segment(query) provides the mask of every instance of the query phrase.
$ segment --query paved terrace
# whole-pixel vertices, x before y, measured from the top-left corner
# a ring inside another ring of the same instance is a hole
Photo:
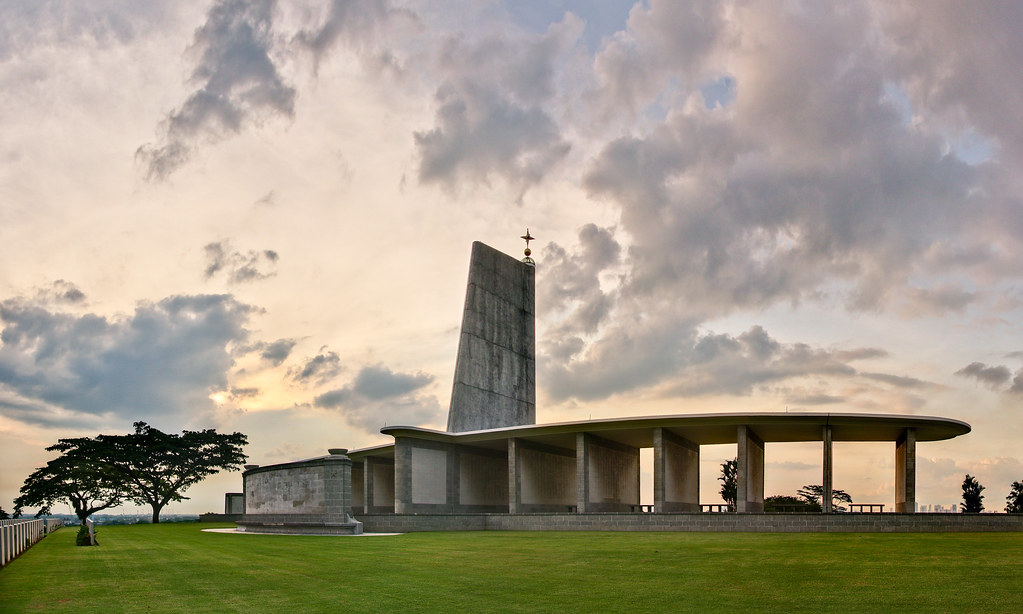
[[[699,512],[699,458],[701,445],[737,443],[737,512],[763,512],[764,493],[764,445],[769,442],[822,442],[822,483],[826,493],[831,493],[833,470],[832,442],[839,441],[892,442],[895,456],[896,512],[911,513],[915,510],[916,443],[949,439],[970,432],[970,426],[962,421],[928,416],[827,413],[719,413],[623,418],[521,426],[455,433],[405,426],[386,427],[380,431],[395,438],[395,444],[351,451],[353,512],[369,514],[566,513],[633,512],[639,508],[639,448],[654,448],[654,513]],[[824,495],[824,512],[831,512],[831,496]]]

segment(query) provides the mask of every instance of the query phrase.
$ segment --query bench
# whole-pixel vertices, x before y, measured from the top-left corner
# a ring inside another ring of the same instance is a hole
[[[700,504],[701,512],[710,513],[724,513],[735,512],[731,505],[725,504]]]
[[[857,504],[849,503],[849,512],[872,513],[884,513],[884,504]]]

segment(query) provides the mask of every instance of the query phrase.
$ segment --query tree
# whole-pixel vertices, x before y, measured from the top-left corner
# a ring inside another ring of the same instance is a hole
[[[798,497],[787,495],[777,495],[766,497],[764,501],[764,511],[770,513],[784,511],[790,512],[795,511],[820,511],[819,505],[815,509],[804,500]]]
[[[0,520],[10,519],[10,515],[1,507],[0,508]]]
[[[247,457],[241,450],[248,440],[242,433],[221,434],[211,429],[199,431],[182,431],[181,435],[164,433],[143,422],[134,422],[135,433],[125,435],[100,435],[94,438],[63,439],[54,447],[66,453],[83,454],[114,475],[118,483],[123,487],[126,499],[152,507],[152,523],[159,523],[159,513],[169,502],[188,499],[181,494],[192,485],[222,470],[236,470],[241,468]]]
[[[720,494],[725,503],[729,505],[731,509],[735,510],[737,495],[737,459],[733,459],[721,464],[721,476],[718,478],[722,483]]]
[[[984,497],[980,493],[986,488],[980,484],[977,479],[967,474],[962,484],[963,496],[963,513],[980,513],[984,509],[982,501]]]
[[[797,491],[797,495],[813,508],[813,511],[821,511],[824,494],[824,489],[822,485],[805,485]],[[845,511],[846,508],[839,503],[851,503],[853,498],[844,491],[839,489],[832,489],[832,506],[835,511]]]
[[[1010,492],[1006,499],[1005,513],[1023,513],[1023,482],[1013,481]]]
[[[20,495],[15,500],[15,517],[19,517],[24,507],[39,507],[36,517],[49,514],[54,504],[66,502],[71,506],[82,525],[94,513],[118,505],[125,499],[123,486],[115,475],[88,457],[73,451],[64,453],[33,472],[25,481],[20,490]],[[58,444],[45,449],[52,451],[57,450]]]

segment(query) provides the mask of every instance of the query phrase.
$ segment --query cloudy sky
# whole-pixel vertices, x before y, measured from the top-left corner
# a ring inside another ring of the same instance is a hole
[[[847,2],[655,0],[640,1],[348,0],[168,2],[11,0],[0,4],[0,502],[8,511],[22,481],[59,437],[128,431],[137,419],[166,431],[211,428],[248,434],[250,462],[268,464],[389,441],[377,431],[387,423],[445,427],[470,245],[474,239],[519,256],[526,226],[537,239],[538,421],[717,411],[891,412],[957,418],[974,426],[966,438],[918,446],[918,502],[944,505],[959,501],[964,473],[980,476],[989,509],[1001,509],[1010,483],[1023,477],[1023,45],[1023,5],[1012,2]],[[866,502],[894,501],[892,444],[837,444],[835,486]],[[819,480],[820,444],[768,445],[767,494],[785,494]],[[241,490],[240,474],[228,474],[193,488],[171,514],[222,510],[224,491]],[[718,463],[734,454],[727,446],[704,449],[703,500],[716,501]]]

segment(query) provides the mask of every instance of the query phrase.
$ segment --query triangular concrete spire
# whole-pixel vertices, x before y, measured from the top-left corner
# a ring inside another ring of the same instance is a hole
[[[450,433],[535,424],[534,268],[479,242],[473,242],[472,252],[447,429]]]

